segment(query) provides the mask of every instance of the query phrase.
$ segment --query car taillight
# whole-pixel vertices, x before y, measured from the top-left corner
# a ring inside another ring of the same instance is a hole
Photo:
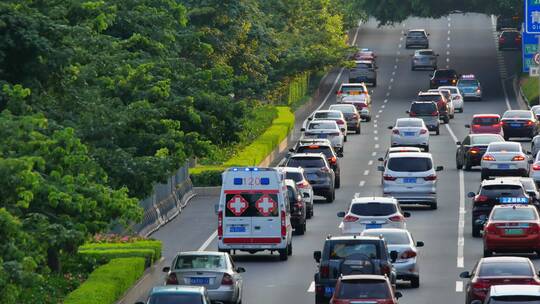
[[[534,123],[535,122],[528,120],[530,121],[527,121],[526,125],[528,126],[532,126]]]
[[[223,276],[221,283],[221,285],[233,285],[234,283],[233,281],[233,277],[229,274],[228,273],[224,273]]]
[[[426,129],[421,129],[420,132],[420,134],[425,134],[429,131]]]
[[[490,285],[489,281],[480,279],[472,283],[472,289],[479,291],[485,291],[489,290],[490,286]]]
[[[338,132],[336,133],[329,133],[329,136],[338,136],[341,134]]]
[[[409,112],[409,116],[411,117],[415,117],[417,114],[414,112]]]
[[[481,91],[482,90],[478,89],[477,88],[476,93],[480,93]]]
[[[170,273],[167,278],[166,284],[173,285],[178,285],[178,282],[177,277],[175,273]]]
[[[338,91],[337,94],[338,96],[344,93],[342,91]]]
[[[392,132],[394,134],[399,135],[400,133],[398,129],[393,129]]]
[[[429,181],[433,181],[437,179],[437,176],[433,174],[425,177],[424,176],[424,180]]]
[[[504,43],[505,42],[505,38],[504,37],[500,37],[499,40],[500,43]]]
[[[390,276],[391,272],[391,266],[389,264],[386,264],[382,265],[381,269],[383,273],[384,274],[388,276]]]
[[[332,158],[328,158],[328,161],[332,164],[336,164],[337,160],[338,159],[334,156],[330,157]]]
[[[485,234],[497,234],[498,230],[496,226],[492,224],[487,224],[489,225],[485,226],[484,231]]]
[[[396,216],[389,217],[389,219],[390,221],[399,222],[404,220],[404,217],[400,215],[394,215]]]
[[[286,237],[287,235],[287,227],[286,218],[286,214],[284,210],[282,210],[280,214],[281,216],[281,235],[282,237]]]
[[[358,221],[359,218],[351,215],[348,215],[344,217],[343,222],[354,222]]]
[[[345,121],[341,119],[337,119],[339,120],[336,120],[337,124],[341,125],[345,124]]]
[[[467,151],[471,154],[477,154],[481,151],[479,150],[481,149],[474,147],[468,150],[470,151]]]
[[[488,197],[483,195],[476,195],[474,198],[474,202],[486,202],[488,199]]]
[[[398,178],[396,177],[395,177],[385,174],[384,176],[383,174],[383,179],[389,181],[394,181]]]
[[[359,115],[358,114],[354,114],[352,115],[353,119],[358,119],[359,117]]]
[[[439,115],[439,112],[435,111],[436,112],[433,112],[432,111],[431,116],[435,116]]]
[[[408,250],[406,251],[402,253],[401,252],[400,258],[403,259],[409,259],[417,256],[417,253],[416,252],[411,250]]]
[[[328,278],[329,276],[329,266],[327,265],[325,265],[320,267],[320,274],[321,278]]]
[[[482,158],[482,160],[487,161],[495,161],[495,158],[491,155],[484,155]]]
[[[455,96],[451,99],[455,100],[459,100],[460,99],[458,95]]]
[[[500,123],[496,123],[491,126],[495,127],[501,127],[502,124],[499,122]]]
[[[535,172],[536,171],[540,170],[540,164],[536,163],[534,164],[533,164],[532,168]]]
[[[330,172],[330,169],[326,167],[322,167],[321,169],[320,167],[320,171],[324,173],[326,173]]]
[[[220,210],[218,212],[218,229],[217,227],[218,236],[220,239],[223,235],[223,212],[224,211]]]
[[[475,128],[479,128],[482,126],[479,124],[473,124],[472,126],[473,130]]]
[[[521,155],[517,155],[516,157],[515,155],[512,159],[512,161],[524,161],[525,159],[525,157]]]
[[[306,188],[308,188],[310,184],[306,181],[304,180],[302,181],[297,183],[297,187],[301,189]]]
[[[458,81],[456,79],[452,79],[452,83],[454,84]]]
[[[529,223],[528,233],[529,232],[531,234],[539,234],[540,232],[540,226],[539,228],[538,224],[534,223]]]
[[[500,123],[501,125],[505,125],[508,123],[505,121],[501,121]]]

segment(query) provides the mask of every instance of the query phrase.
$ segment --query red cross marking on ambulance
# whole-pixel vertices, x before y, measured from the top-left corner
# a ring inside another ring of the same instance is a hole
[[[248,203],[242,196],[237,194],[232,199],[227,202],[227,206],[236,216],[240,216],[248,207]]]
[[[271,214],[277,207],[277,203],[273,200],[267,195],[264,195],[256,201],[256,207],[260,213],[264,216],[267,216]]]

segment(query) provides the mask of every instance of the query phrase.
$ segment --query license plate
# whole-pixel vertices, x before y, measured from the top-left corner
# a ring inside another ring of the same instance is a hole
[[[349,95],[359,95],[362,93],[359,91],[351,91],[350,90]]]
[[[246,232],[246,227],[242,226],[231,226],[230,228],[230,232],[235,233],[239,233]]]
[[[415,136],[415,132],[404,132],[404,136]]]
[[[318,134],[318,138],[325,138],[328,136],[325,134]]]
[[[380,224],[366,224],[366,229],[375,229],[380,228],[383,226]]]
[[[520,235],[524,233],[523,229],[505,229],[504,231],[506,235]]]
[[[510,126],[513,127],[521,127],[521,124],[517,123],[511,123]]]
[[[416,183],[416,178],[403,178],[403,182],[406,183]]]
[[[334,291],[334,287],[325,287],[325,295],[332,295]]]
[[[500,169],[509,169],[510,167],[510,165],[508,164],[498,164],[497,168]]]
[[[528,198],[524,197],[501,197],[500,196],[499,201],[501,204],[527,204],[528,202]]]
[[[440,80],[440,83],[446,83],[449,81],[445,80]]]
[[[209,278],[205,277],[194,277],[190,278],[190,284],[197,285],[208,285],[209,283]]]

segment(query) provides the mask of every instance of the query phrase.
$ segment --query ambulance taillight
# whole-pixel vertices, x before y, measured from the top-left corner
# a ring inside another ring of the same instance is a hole
[[[281,210],[281,235],[282,237],[286,237],[287,235],[286,215],[286,214],[284,210]]]
[[[223,235],[223,212],[221,209],[218,214],[218,229],[217,227],[218,237],[221,239]]]

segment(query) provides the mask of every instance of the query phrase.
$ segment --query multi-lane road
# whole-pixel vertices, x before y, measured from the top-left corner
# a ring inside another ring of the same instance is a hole
[[[308,221],[306,235],[293,237],[294,255],[286,262],[279,261],[276,255],[242,253],[234,257],[239,266],[245,267],[247,271],[243,276],[245,281],[244,304],[289,303],[314,303],[313,278],[316,266],[311,253],[320,249],[327,234],[339,234],[337,212],[345,210],[355,193],[362,196],[381,195],[380,172],[377,171],[378,157],[382,156],[389,145],[389,127],[397,118],[406,116],[405,112],[418,91],[428,89],[429,71],[410,71],[410,55],[413,51],[404,49],[404,32],[410,28],[425,28],[430,34],[430,45],[439,55],[439,67],[448,66],[463,74],[474,73],[483,85],[484,101],[465,103],[465,112],[459,114],[447,125],[442,125],[440,137],[432,135],[430,150],[437,164],[446,168],[439,174],[438,195],[438,211],[412,207],[407,226],[417,240],[423,240],[426,244],[419,255],[420,273],[420,289],[410,289],[407,284],[399,286],[405,296],[399,302],[420,304],[436,302],[445,304],[464,303],[463,282],[458,278],[459,273],[470,268],[482,255],[482,241],[471,237],[471,204],[465,193],[477,190],[480,180],[479,171],[463,172],[455,169],[455,141],[463,139],[468,130],[463,127],[475,113],[502,113],[509,108],[519,108],[512,84],[518,57],[515,53],[501,53],[496,50],[493,19],[489,16],[474,14],[454,14],[437,20],[412,18],[393,26],[378,27],[374,21],[361,25],[355,33],[357,46],[373,48],[378,56],[378,86],[373,92],[372,122],[362,124],[362,135],[350,135],[345,150],[345,156],[341,160],[342,184],[336,195],[336,201],[330,205],[318,200],[314,218]],[[208,196],[195,198],[181,215],[155,233],[153,237],[164,241],[164,255],[169,261],[179,250],[217,250],[215,237],[216,217],[213,212],[217,197]],[[346,82],[346,72],[335,71],[326,78],[321,100],[341,82]],[[329,94],[324,106],[334,103],[334,94]],[[155,281],[156,286],[163,281]]]

